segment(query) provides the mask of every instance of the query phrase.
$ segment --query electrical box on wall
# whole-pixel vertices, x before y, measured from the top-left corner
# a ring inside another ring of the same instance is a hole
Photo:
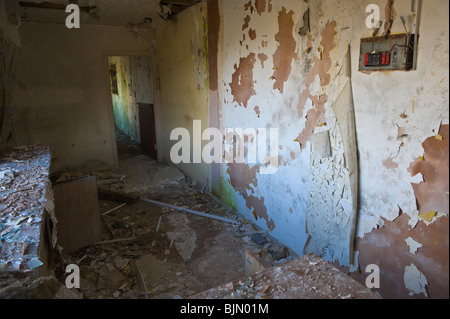
[[[362,71],[373,71],[396,70],[403,70],[407,71],[413,69],[413,63],[415,46],[414,43],[414,35],[402,34],[397,34],[385,37],[383,36],[378,37],[361,39],[360,63],[359,70]]]

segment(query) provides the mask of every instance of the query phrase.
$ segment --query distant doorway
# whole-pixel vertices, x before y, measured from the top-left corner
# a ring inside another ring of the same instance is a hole
[[[157,161],[156,144],[156,133],[154,109],[154,99],[152,75],[151,61],[149,56],[108,56],[108,63],[110,86],[111,101],[113,110],[114,122],[116,129],[127,135],[131,140],[141,145],[143,153]]]

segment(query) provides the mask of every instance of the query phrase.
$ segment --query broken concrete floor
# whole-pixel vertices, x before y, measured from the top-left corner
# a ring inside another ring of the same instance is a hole
[[[256,243],[255,236],[259,231],[251,224],[237,225],[214,220],[147,203],[141,200],[135,200],[125,205],[117,200],[102,200],[98,201],[102,217],[102,238],[106,243],[86,247],[69,256],[64,256],[65,264],[76,264],[80,267],[81,287],[70,291],[62,287],[57,298],[118,299],[164,299],[185,298],[201,292],[246,276],[246,250],[250,249],[264,259],[267,265],[274,264],[283,257],[293,258],[287,254],[279,254],[279,244],[264,233],[260,234],[266,241]],[[107,181],[109,176],[126,176],[111,183],[99,183],[99,193],[106,190],[132,198],[147,198],[169,204],[232,219],[239,220],[239,216],[227,207],[223,206],[202,191],[202,186],[186,178],[176,169],[162,165],[141,154],[139,146],[130,142],[122,136],[118,139],[120,167],[111,171],[97,174],[99,180]],[[64,285],[66,275],[60,269],[55,272]],[[112,240],[120,240],[117,242],[107,242]]]

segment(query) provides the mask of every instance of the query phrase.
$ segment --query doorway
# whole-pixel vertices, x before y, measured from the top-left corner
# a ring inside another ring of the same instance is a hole
[[[128,137],[132,143],[139,144],[144,154],[157,161],[156,142],[156,132],[154,108],[154,96],[151,60],[149,56],[108,55],[107,57],[109,81],[109,85],[113,117],[116,134],[116,143],[118,135]]]

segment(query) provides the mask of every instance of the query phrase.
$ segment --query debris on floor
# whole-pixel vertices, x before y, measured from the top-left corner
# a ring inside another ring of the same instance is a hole
[[[242,277],[246,275],[246,250],[250,249],[260,256],[269,265],[276,265],[283,258],[288,259],[296,256],[291,252],[284,255],[278,243],[252,224],[242,219],[231,209],[204,191],[204,186],[186,177],[178,170],[170,166],[164,166],[140,154],[135,147],[122,146],[123,136],[119,141],[120,167],[102,173],[100,181],[120,176],[126,176],[118,184],[102,183],[98,186],[100,215],[102,219],[102,241],[64,257],[67,264],[76,264],[80,267],[81,285],[80,289],[72,289],[75,295],[60,290],[58,297],[70,299],[81,296],[87,299],[162,299],[185,298]],[[250,239],[257,232],[264,240],[264,244],[259,246]],[[65,273],[61,268],[56,270],[59,279],[64,283]],[[85,172],[84,174],[100,176],[94,172]]]
[[[310,254],[262,271],[243,279],[236,280],[231,282],[190,297],[193,299],[380,299],[379,295],[373,292],[345,274],[329,263],[314,254]]]
[[[160,185],[180,185],[180,181],[181,183],[185,178],[185,176],[179,170],[172,166],[171,166],[164,168],[157,171],[154,177],[152,182],[155,184]]]
[[[31,275],[42,270],[41,267],[46,260],[49,249],[44,250],[45,245],[40,243],[43,233],[47,215],[44,209],[52,216],[52,197],[49,180],[49,172],[51,156],[50,146],[42,145],[2,149],[0,155],[0,269],[8,268],[27,272]],[[55,232],[53,238],[57,238]]]
[[[0,269],[0,299],[53,299],[62,285],[53,277],[42,277],[38,279],[33,279],[28,275],[22,271],[10,269]]]

